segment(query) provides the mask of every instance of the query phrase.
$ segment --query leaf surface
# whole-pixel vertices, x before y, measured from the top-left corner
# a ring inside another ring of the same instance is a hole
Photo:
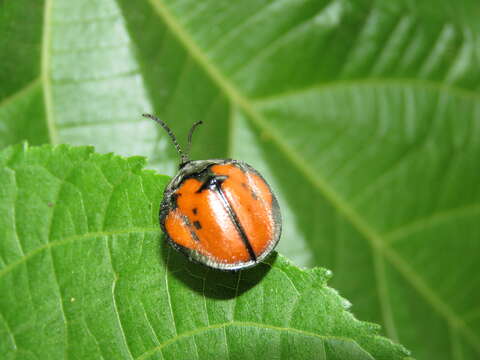
[[[0,64],[0,140],[4,146],[27,138],[31,143],[95,144],[99,151],[149,156],[150,165],[173,176],[177,157],[166,136],[138,114],[150,110],[164,118],[184,140],[191,123],[201,118],[206,124],[195,136],[193,158],[234,157],[249,162],[266,176],[278,193],[285,218],[284,235],[279,250],[300,265],[329,267],[336,275],[332,283],[355,304],[355,311],[361,318],[381,323],[387,336],[408,345],[419,358],[449,359],[453,358],[478,359],[480,352],[480,276],[477,270],[480,227],[480,191],[478,180],[480,94],[479,28],[480,6],[476,0],[446,1],[293,0],[197,1],[191,0],[97,1],[95,6],[66,0],[40,0],[33,6],[23,0],[0,3],[5,20],[0,25],[8,36],[0,38],[0,53],[8,54]]]
[[[159,204],[167,177],[143,170],[144,158],[122,158],[112,155],[100,155],[85,147],[10,147],[0,153],[0,187],[3,201],[0,206],[1,243],[0,286],[0,351],[3,359],[24,358],[76,358],[173,359],[254,359],[263,358],[288,359],[403,359],[408,355],[405,349],[376,334],[378,326],[356,320],[348,310],[350,304],[325,284],[331,275],[324,269],[301,270],[280,256],[249,270],[238,272],[220,272],[193,264],[161,241],[158,219]]]

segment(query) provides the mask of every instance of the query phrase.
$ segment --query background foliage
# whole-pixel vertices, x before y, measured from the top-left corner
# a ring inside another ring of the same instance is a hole
[[[4,0],[0,2],[0,143],[3,147],[26,139],[32,144],[52,143],[95,144],[97,151],[148,156],[151,167],[172,176],[177,158],[164,134],[138,115],[152,110],[168,122],[182,138],[193,120],[204,119],[205,127],[198,132],[193,153],[194,158],[229,157],[244,159],[262,172],[278,192],[285,219],[283,238],[279,250],[301,266],[321,265],[334,270],[332,285],[353,302],[358,317],[383,324],[385,334],[409,347],[418,358],[477,359],[480,353],[480,275],[476,266],[480,249],[479,160],[480,146],[480,56],[479,27],[480,5],[474,0],[451,1],[285,0],[268,1],[118,0],[87,1],[49,0],[32,2]]]

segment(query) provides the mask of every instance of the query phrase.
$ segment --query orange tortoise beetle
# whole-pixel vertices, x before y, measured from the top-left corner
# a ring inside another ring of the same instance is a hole
[[[144,116],[152,119],[164,128],[172,140],[181,158],[178,172],[166,187],[160,210],[160,224],[169,244],[195,261],[215,269],[228,270],[238,270],[254,266],[270,254],[279,241],[281,232],[281,216],[277,199],[264,179],[254,168],[244,162],[230,159],[190,160],[180,147],[173,133],[164,122],[152,115],[144,114]],[[193,131],[201,122],[197,122],[191,127],[188,138],[188,146],[190,147]]]

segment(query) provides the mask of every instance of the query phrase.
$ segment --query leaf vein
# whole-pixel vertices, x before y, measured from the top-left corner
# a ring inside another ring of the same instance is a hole
[[[106,51],[123,49],[132,46],[130,41],[125,42],[120,42],[112,44],[106,45],[97,44],[95,47],[85,47],[77,48],[74,50],[67,48],[55,49],[52,53],[56,55],[78,55],[86,53],[101,53]]]
[[[49,52],[51,51],[51,24],[52,0],[45,0],[44,11],[44,21],[41,51],[41,78],[43,86],[45,109],[45,116],[50,142],[52,144],[58,144],[59,142],[54,115],[52,91],[52,86],[50,76],[50,56]]]
[[[318,92],[329,92],[335,89],[342,87],[380,86],[387,87],[410,87],[427,90],[436,91],[439,93],[451,94],[453,96],[469,100],[480,101],[480,92],[466,88],[431,80],[412,78],[395,78],[371,77],[369,78],[360,78],[348,80],[337,80],[294,89],[279,93],[262,97],[258,97],[251,99],[252,105],[259,106],[273,102],[282,101],[289,97],[303,95],[307,93]]]
[[[17,351],[18,349],[15,339],[15,334],[12,332],[10,327],[2,312],[0,312],[0,318],[4,324],[6,328],[8,335],[8,337],[12,343],[13,351]]]
[[[218,39],[215,43],[211,45],[209,52],[211,54],[215,53],[218,49],[224,45],[230,42],[239,34],[245,29],[249,30],[249,26],[251,26],[251,23],[258,19],[261,19],[270,8],[277,6],[276,2],[266,2],[258,9],[250,15],[243,18],[241,22],[234,25]]]
[[[154,341],[158,346],[160,343],[159,336],[152,325],[151,321],[145,308],[145,305],[142,299],[140,297],[139,302],[141,307],[145,318],[146,319],[146,323],[148,327],[148,328],[154,337]]]
[[[146,359],[157,352],[170,345],[185,338],[191,337],[211,330],[220,329],[224,330],[229,327],[235,326],[242,327],[255,327],[267,330],[272,330],[282,332],[291,332],[306,336],[318,338],[324,340],[339,340],[356,344],[360,348],[366,352],[355,340],[348,338],[338,336],[326,335],[321,335],[310,331],[294,328],[277,326],[255,322],[239,321],[234,321],[230,322],[220,323],[198,328],[194,330],[187,331],[165,341],[158,346],[146,351],[134,360],[142,360]]]
[[[120,15],[121,14],[117,13],[112,15],[101,17],[81,18],[81,21],[80,19],[70,20],[65,21],[59,20],[51,21],[52,25],[60,26],[75,25],[86,25],[94,23],[111,22],[115,22],[119,21],[119,17]]]
[[[388,288],[386,276],[385,271],[385,267],[384,260],[380,253],[376,250],[372,248],[373,255],[374,267],[374,271],[376,278],[377,288],[384,325],[387,333],[388,337],[398,342],[398,335],[394,321],[394,319],[388,293]]]
[[[226,330],[226,326],[223,327],[223,332],[225,341],[225,345],[227,354],[227,360],[231,360],[231,358],[229,348],[227,336]]]
[[[430,215],[429,216],[417,219],[407,224],[402,225],[383,235],[390,243],[399,241],[416,232],[437,225],[459,218],[464,217],[474,216],[480,213],[480,203],[473,203],[467,205],[447,210],[448,211],[439,211]]]
[[[14,93],[8,96],[0,101],[0,108],[7,106],[11,103],[22,97],[30,92],[35,90],[35,89],[41,82],[41,78],[37,78],[32,81]]]
[[[323,7],[316,13],[307,18],[303,21],[294,25],[293,27],[286,29],[275,39],[270,40],[264,47],[248,60],[241,64],[241,66],[236,69],[232,70],[232,77],[239,73],[248,69],[248,67],[255,63],[257,63],[272,53],[284,44],[290,37],[294,37],[296,34],[298,32],[309,26],[311,22],[325,10],[328,9],[329,3],[325,3],[327,4]]]
[[[122,339],[123,344],[129,355],[130,359],[134,359],[130,349],[122,323],[118,309],[116,297],[116,286],[118,279],[118,275],[115,270],[113,263],[113,256],[110,245],[108,236],[105,240],[105,245],[107,250],[107,254],[109,259],[111,268],[113,273],[113,279],[112,283],[111,292],[113,308],[118,330],[120,334],[120,338]]]
[[[54,79],[54,84],[60,86],[79,85],[89,84],[102,83],[114,80],[131,78],[132,77],[136,77],[139,73],[139,68],[134,68],[124,71],[120,71],[116,73],[109,74],[105,76],[86,77],[72,78],[60,78]]]
[[[80,241],[98,238],[106,236],[121,235],[137,233],[156,233],[160,234],[160,227],[143,228],[139,227],[139,228],[124,229],[108,231],[90,232],[84,234],[71,236],[61,240],[49,242],[37,248],[26,254],[16,261],[11,263],[2,269],[0,271],[0,279],[18,266],[26,262],[33,257],[38,254],[52,247],[64,245],[76,241]]]
[[[55,260],[53,255],[52,248],[48,248],[51,261],[52,268],[52,272],[54,277],[58,293],[58,297],[60,312],[62,316],[65,334],[64,341],[64,358],[68,360],[68,343],[69,339],[68,334],[68,328],[67,319],[63,303],[63,298],[60,285],[57,271],[55,265]]]
[[[171,299],[170,289],[169,286],[168,275],[169,273],[168,268],[170,257],[171,250],[168,246],[167,253],[167,257],[166,259],[164,272],[165,272],[164,280],[165,284],[165,289],[166,291],[168,304],[170,311],[171,314],[173,327],[176,335],[178,335],[178,332],[175,317]]]
[[[18,244],[20,251],[23,257],[25,254],[25,252],[19,236],[18,235],[18,226],[17,209],[18,197],[18,193],[17,189],[19,189],[18,182],[15,169],[9,168],[12,172],[12,175],[14,179],[15,183],[15,197],[12,209],[13,211],[13,216],[14,220],[13,222],[14,230],[14,234],[17,245]],[[0,273],[1,275],[1,271],[0,269]]]

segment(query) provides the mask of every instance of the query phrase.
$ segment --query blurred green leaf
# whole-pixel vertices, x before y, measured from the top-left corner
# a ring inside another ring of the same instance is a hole
[[[1,1],[0,40],[0,139],[2,146],[27,139],[32,143],[95,144],[98,150],[148,156],[151,166],[173,176],[177,157],[165,134],[140,117],[140,112],[153,111],[169,123],[183,140],[192,121],[203,119],[206,125],[195,135],[194,158],[226,157],[241,158],[259,169],[278,192],[285,220],[280,250],[302,266],[322,265],[334,270],[333,284],[354,303],[359,317],[383,324],[386,335],[409,346],[419,358],[449,359],[453,358],[476,359],[480,356],[480,276],[477,266],[480,249],[480,187],[479,183],[480,133],[480,3],[476,0],[397,0],[280,0],[272,1],[190,0],[98,1],[94,3],[53,0],[31,4],[25,0]]]
[[[63,145],[56,147],[46,146],[29,149],[25,146],[10,147],[0,153],[0,188],[3,201],[0,205],[1,254],[0,275],[0,353],[3,359],[28,358],[193,359],[257,359],[261,358],[364,360],[379,359],[403,359],[407,354],[406,350],[377,335],[377,326],[356,320],[348,311],[349,303],[326,285],[329,272],[320,268],[304,271],[290,264],[282,257],[242,272],[222,272],[195,265],[159,241],[158,208],[167,178],[142,169],[143,158],[124,159],[113,155],[100,155],[85,147],[73,148]]]

